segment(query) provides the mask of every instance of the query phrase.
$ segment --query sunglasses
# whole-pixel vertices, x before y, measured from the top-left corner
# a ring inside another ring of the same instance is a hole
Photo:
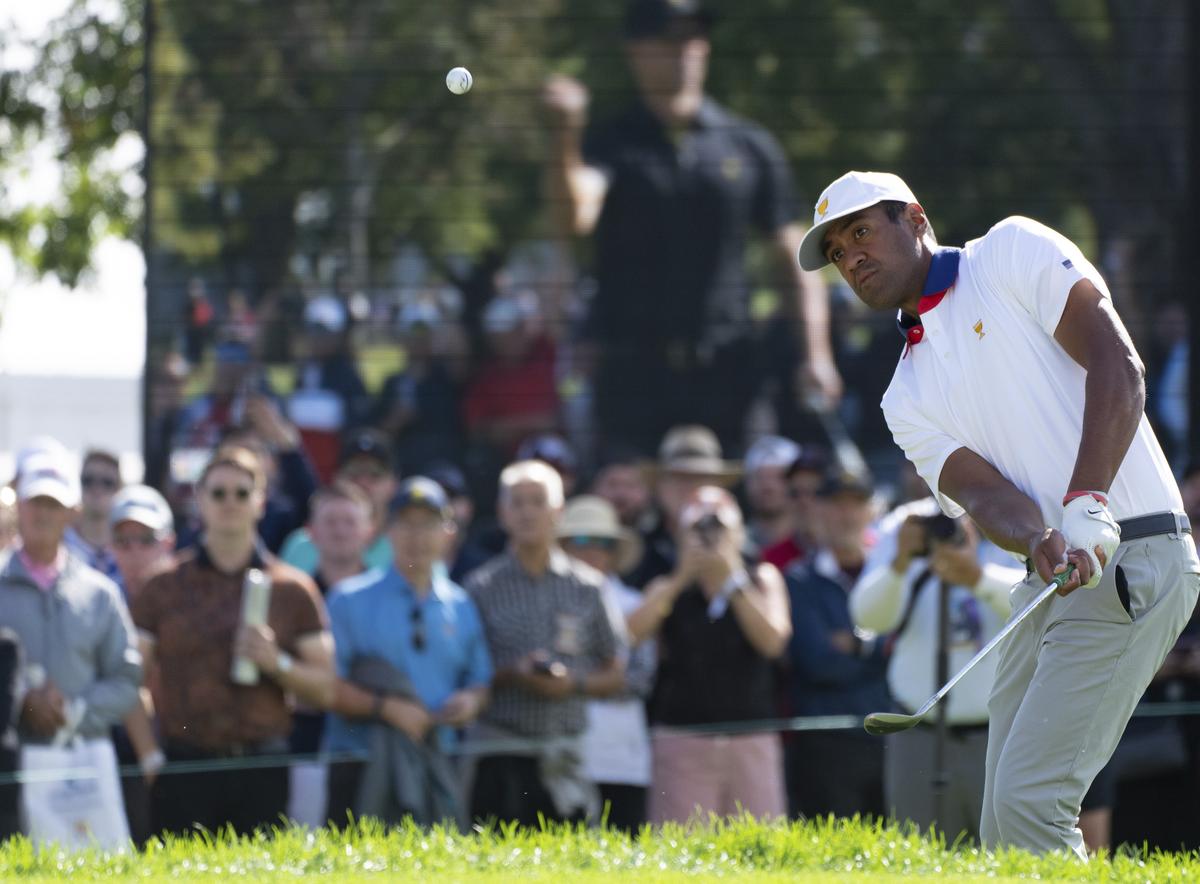
[[[239,502],[246,502],[251,496],[252,490],[243,486],[235,488],[227,488],[219,486],[209,489],[208,493],[211,499],[219,503],[224,502],[228,499],[235,499]]]
[[[415,605],[410,616],[411,638],[412,648],[418,652],[423,652],[426,646],[426,638],[422,608]]]
[[[123,550],[127,550],[132,549],[137,546],[144,548],[149,548],[154,546],[158,543],[158,539],[152,534],[133,536],[123,537],[114,537],[112,543],[115,548]]]
[[[610,551],[615,550],[618,544],[617,539],[608,537],[586,536],[572,536],[563,539],[565,543],[576,548],[585,549],[589,548]]]
[[[83,488],[91,489],[96,488],[108,491],[113,491],[117,489],[118,483],[115,478],[108,476],[103,476],[92,474],[84,474],[81,478],[81,483]]]

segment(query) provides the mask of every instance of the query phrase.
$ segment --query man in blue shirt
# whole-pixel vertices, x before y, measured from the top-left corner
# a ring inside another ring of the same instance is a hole
[[[402,483],[389,509],[388,531],[395,559],[386,570],[373,570],[344,582],[327,602],[335,641],[338,678],[324,744],[330,754],[367,753],[372,727],[391,727],[416,742],[446,752],[454,743],[455,731],[476,718],[486,704],[493,671],[481,622],[474,604],[461,588],[449,580],[443,567],[438,567],[452,541],[455,527],[445,490],[428,478],[413,477]],[[365,762],[352,760],[331,763],[327,811],[330,822],[342,825],[354,807]],[[380,658],[409,680],[411,696],[373,691],[350,680],[355,664],[365,658]]]

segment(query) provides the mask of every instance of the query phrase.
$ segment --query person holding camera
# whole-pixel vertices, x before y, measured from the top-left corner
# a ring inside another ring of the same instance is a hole
[[[778,733],[713,734],[719,727],[774,717],[774,661],[784,653],[792,631],[784,580],[773,565],[748,565],[742,554],[746,531],[740,509],[729,491],[708,485],[692,493],[679,512],[677,539],[680,556],[673,572],[648,584],[644,602],[627,620],[635,641],[657,636],[660,651],[658,677],[650,702],[652,729],[652,785],[648,812],[651,822],[686,821],[696,814],[732,815],[745,811],[759,818],[781,816],[787,811],[782,779],[783,759]]]
[[[850,612],[857,627],[887,636],[887,680],[894,703],[908,713],[918,708],[952,674],[958,671],[1003,625],[1010,612],[1009,591],[1026,576],[1011,556],[984,540],[969,520],[945,517],[932,497],[899,506],[880,521],[877,541],[850,596]],[[996,657],[982,660],[944,702],[945,726],[940,739],[935,717],[913,729],[890,736],[885,757],[884,798],[891,815],[927,828],[935,825],[951,839],[963,832],[978,840],[983,797],[988,724],[987,702],[995,676]]]

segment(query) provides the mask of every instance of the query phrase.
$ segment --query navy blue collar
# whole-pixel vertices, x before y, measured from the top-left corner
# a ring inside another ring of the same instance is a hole
[[[962,249],[951,247],[939,247],[932,253],[930,266],[926,277],[918,307],[918,314],[922,314],[937,306],[948,291],[956,282]],[[902,311],[898,311],[897,324],[899,332],[910,346],[917,344],[923,339],[923,328],[920,316],[912,317]]]

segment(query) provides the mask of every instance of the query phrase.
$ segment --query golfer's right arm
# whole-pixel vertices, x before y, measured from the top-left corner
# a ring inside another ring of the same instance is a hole
[[[1040,575],[1049,582],[1049,571],[1063,561],[1075,565],[1076,571],[1062,591],[1069,592],[1090,579],[1091,565],[1087,555],[1079,550],[1067,551],[1062,532],[1046,527],[1038,505],[982,457],[966,447],[960,447],[948,456],[939,477],[938,491],[964,508],[987,538],[1003,549],[1033,560]]]

